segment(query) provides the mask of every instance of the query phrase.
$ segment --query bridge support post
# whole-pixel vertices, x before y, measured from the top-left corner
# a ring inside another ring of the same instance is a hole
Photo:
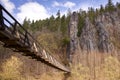
[[[38,50],[36,45],[34,41],[33,43],[33,47],[34,46],[35,53],[38,53]]]
[[[3,17],[2,6],[0,4],[0,30],[5,30]]]
[[[28,43],[27,44],[27,46],[31,47],[30,46],[30,44],[28,34],[26,30],[25,35],[24,44]]]
[[[17,23],[15,22],[13,27],[13,31],[12,34],[13,34],[15,38],[19,40],[20,39],[20,35],[17,28]]]

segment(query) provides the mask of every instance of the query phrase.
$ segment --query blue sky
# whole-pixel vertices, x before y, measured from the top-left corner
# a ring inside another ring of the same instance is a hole
[[[0,4],[2,4],[11,14],[15,16],[15,18],[21,22],[26,18],[29,18],[31,20],[36,20],[48,18],[52,15],[56,15],[56,14],[59,9],[62,15],[67,13],[67,12],[70,7],[71,11],[78,11],[80,8],[84,10],[87,10],[89,6],[90,7],[99,8],[99,7],[102,3],[102,5],[108,4],[107,3],[108,0],[0,0]],[[120,0],[113,0],[114,5],[116,2],[120,2]]]

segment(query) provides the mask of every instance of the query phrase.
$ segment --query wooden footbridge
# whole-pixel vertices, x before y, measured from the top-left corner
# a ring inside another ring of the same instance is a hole
[[[14,51],[19,52],[23,52],[23,55],[27,56],[31,56],[32,58],[37,60],[40,61],[41,61],[48,65],[54,67],[52,68],[56,68],[65,72],[70,72],[70,70],[65,66],[57,60],[56,61],[55,57],[54,57],[48,53],[45,49],[41,47],[38,41],[34,38],[33,37],[18,21],[1,5],[0,6],[0,41],[4,43],[3,45],[4,47],[12,49]]]

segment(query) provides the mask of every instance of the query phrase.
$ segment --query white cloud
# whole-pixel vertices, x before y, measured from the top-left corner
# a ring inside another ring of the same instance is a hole
[[[80,5],[80,8],[83,10],[88,11],[89,6],[90,7],[92,7],[94,6],[88,3],[84,3]]]
[[[77,6],[76,7],[74,10],[77,11],[80,9],[87,11],[88,11],[89,6],[90,7],[93,7],[95,10],[95,8],[99,8],[100,6],[100,4],[95,3],[83,2],[85,3],[81,3]]]
[[[10,0],[0,0],[1,4],[3,4],[4,7],[11,13],[13,13],[15,8],[14,2],[13,4]]]
[[[36,2],[30,2],[26,3],[20,6],[18,9],[20,12],[18,13],[17,14],[18,21],[19,19],[21,23],[25,18],[32,20],[35,20],[44,19],[48,17],[49,17],[49,15],[45,7],[42,5]]]
[[[55,1],[54,1],[52,5],[54,7],[60,7],[71,8],[75,6],[76,4],[72,2],[68,1],[64,3],[59,2]]]
[[[65,3],[64,6],[64,7],[69,8],[71,8],[75,6],[76,4],[72,2],[69,1]]]
[[[120,2],[120,0],[113,0],[113,3],[116,4],[116,2]]]
[[[62,3],[60,3],[56,1],[54,1],[52,5],[54,7],[62,6]]]

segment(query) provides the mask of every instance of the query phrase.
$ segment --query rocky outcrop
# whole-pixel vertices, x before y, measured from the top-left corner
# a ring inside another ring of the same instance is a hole
[[[96,27],[98,35],[98,47],[99,51],[104,52],[110,52],[112,50],[110,46],[111,46],[110,37],[107,31],[106,31],[104,26],[102,22],[97,22],[96,25]]]
[[[96,41],[96,30],[94,25],[92,24],[91,23],[89,20],[88,16],[85,20],[85,26],[84,26],[80,37],[79,38],[79,44],[81,49],[83,50],[92,51],[90,50],[95,50],[97,48]]]
[[[120,38],[120,22],[119,11],[115,12],[107,13],[109,12],[107,12],[103,14],[96,17],[95,22],[96,23],[91,23],[91,22],[87,16],[85,19],[85,24],[83,28],[82,27],[82,31],[80,37],[77,37],[77,35],[78,29],[77,31],[78,18],[77,13],[74,12],[72,16],[71,17],[69,26],[70,44],[70,52],[73,53],[76,51],[74,50],[80,48],[80,50],[91,51],[107,52],[111,52],[114,51],[115,48],[119,48],[120,46],[117,44],[120,44],[119,40]]]
[[[77,34],[78,30],[77,28],[78,22],[78,16],[76,12],[73,12],[73,14],[71,16],[68,28],[69,28],[69,32],[70,42],[70,54],[73,54],[77,48],[78,40]]]

